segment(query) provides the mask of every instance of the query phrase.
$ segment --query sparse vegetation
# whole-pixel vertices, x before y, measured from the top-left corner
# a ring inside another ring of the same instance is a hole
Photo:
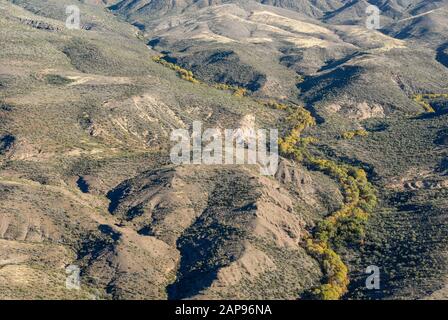
[[[343,139],[348,140],[352,139],[356,137],[364,137],[368,135],[368,132],[364,129],[358,129],[356,130],[343,132],[341,136],[342,136]]]
[[[233,94],[238,97],[242,97],[246,95],[247,95],[247,89],[239,87],[236,87],[236,90],[235,88]]]
[[[314,141],[312,138],[302,138],[301,135],[303,131],[307,128],[316,124],[315,120],[308,111],[302,107],[298,106],[294,109],[288,106],[286,109],[291,110],[289,115],[286,119],[287,122],[291,124],[292,128],[290,132],[283,138],[279,138],[279,149],[281,153],[288,156],[292,156],[299,161],[303,160],[306,150],[306,146],[310,143]],[[278,105],[283,109],[284,108],[282,105]]]
[[[247,89],[241,87],[230,85],[223,83],[216,83],[218,84],[214,84],[213,87],[219,90],[230,91],[232,91],[234,96],[241,97],[246,96],[248,92]]]
[[[267,107],[279,110],[287,110],[291,107],[285,104],[281,103],[280,103],[273,100],[268,100],[270,101],[259,101],[259,103]]]
[[[431,101],[437,99],[443,98],[444,99],[448,99],[448,94],[441,94],[432,93],[428,94],[415,94],[412,98],[412,99],[424,108],[426,112],[431,113],[435,113],[436,111],[432,105],[431,106]]]
[[[171,63],[165,60],[163,55],[157,55],[152,58],[154,62],[156,62],[172,70],[176,71],[181,79],[197,84],[201,82],[195,78],[192,72],[181,67],[173,63]]]
[[[424,95],[420,94],[416,94],[418,95],[414,95],[413,100],[423,107],[425,111],[430,113],[434,113],[435,111],[431,105],[426,101],[425,100]]]
[[[344,198],[344,205],[337,211],[333,213],[317,224],[312,239],[307,240],[306,245],[308,251],[314,255],[318,254],[317,259],[323,263],[327,279],[326,283],[313,291],[317,298],[324,299],[337,299],[346,293],[349,282],[347,268],[342,266],[342,260],[335,258],[336,253],[331,250],[331,246],[338,247],[355,243],[362,243],[365,235],[364,229],[370,212],[375,208],[377,201],[374,189],[368,181],[367,176],[364,170],[345,165],[339,165],[330,160],[317,159],[311,157],[307,159],[316,169],[325,173],[337,180],[343,192]]]
[[[65,85],[70,83],[74,81],[60,75],[55,75],[51,74],[45,76],[45,80],[48,84],[55,85]]]
[[[296,107],[286,119],[292,128],[286,137],[280,139],[279,148],[282,154],[304,162],[316,170],[321,171],[338,181],[344,196],[344,206],[318,223],[311,238],[306,239],[304,246],[308,252],[320,262],[326,278],[324,284],[312,291],[315,298],[327,300],[338,299],[347,292],[349,282],[348,275],[348,270],[338,255],[331,247],[338,247],[352,243],[362,243],[365,234],[364,227],[370,213],[376,205],[377,201],[374,189],[368,180],[365,170],[346,165],[340,165],[330,160],[314,158],[307,150],[307,145],[301,137],[302,132],[307,128],[315,125],[315,121],[309,112],[301,107]]]
[[[158,63],[168,68],[177,72],[181,79],[197,84],[206,84],[195,78],[192,72],[181,67],[173,63],[169,62],[165,60],[163,55],[153,56],[153,61]],[[228,91],[232,91],[234,96],[239,97],[243,97],[248,94],[248,90],[244,88],[236,86],[223,83],[218,83],[211,86],[219,90]]]
[[[71,31],[64,27],[66,0],[19,0],[2,2],[0,25],[2,29],[0,103],[0,215],[1,233],[0,294],[3,298],[50,299],[91,298],[90,285],[98,298],[115,299],[219,298],[232,299],[290,299],[311,297],[318,299],[422,299],[446,295],[447,263],[444,255],[448,246],[447,199],[447,139],[448,94],[423,94],[446,88],[447,64],[446,46],[435,51],[423,41],[406,41],[344,27],[345,9],[319,23],[266,6],[265,11],[243,14],[249,8],[236,1],[219,19],[219,29],[209,24],[216,19],[215,10],[197,11],[194,6],[178,15],[162,6],[153,10],[140,10],[139,0],[132,6],[97,6],[81,0],[83,30]],[[209,166],[174,167],[169,158],[169,136],[172,128],[188,128],[193,121],[204,121],[204,127],[232,128],[246,116],[256,116],[256,127],[281,129],[281,153],[292,161],[281,160],[282,172],[275,179],[261,177],[251,167],[213,168]],[[440,41],[430,29],[420,33],[420,18],[381,31],[424,39],[429,30],[435,43]],[[83,292],[66,291],[64,265],[82,263]],[[364,269],[371,264],[381,267],[381,290],[366,290]],[[154,50],[166,53],[165,62],[151,60]],[[304,100],[309,111],[286,101]],[[231,22],[233,26],[217,35],[216,31]],[[400,10],[393,3],[393,15],[400,19]],[[177,23],[166,25],[165,13]],[[238,24],[235,28],[233,10],[238,10]],[[167,287],[176,283],[176,292],[167,292]],[[435,24],[444,15],[431,15]],[[105,197],[118,188],[117,197]],[[265,102],[254,97],[273,97]],[[178,172],[169,177],[163,176],[173,170]],[[414,97],[407,92],[422,93]]]
[[[320,263],[326,278],[324,284],[312,291],[313,297],[324,300],[336,300],[346,293],[347,287],[349,283],[348,274],[348,270],[346,266],[342,261],[339,255],[329,247],[327,243],[314,241],[311,239],[307,239],[305,245],[306,248],[309,254],[316,258]]]
[[[12,105],[1,102],[0,103],[0,110],[2,111],[9,112],[13,110],[13,106]]]

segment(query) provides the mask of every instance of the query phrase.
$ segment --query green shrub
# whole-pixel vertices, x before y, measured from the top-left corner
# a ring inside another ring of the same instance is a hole
[[[359,130],[349,131],[342,133],[342,138],[347,140],[352,139],[359,136],[360,137],[364,137],[368,135],[368,132],[364,129],[357,129]]]
[[[416,94],[415,96],[414,94],[413,100],[419,104],[424,108],[426,112],[432,113],[436,112],[435,111],[431,105],[423,99],[425,99],[425,97],[435,96],[437,95],[432,94],[428,95]]]
[[[165,60],[163,55],[157,55],[159,56],[154,56],[152,59],[153,61],[173,70],[177,72],[177,73],[181,79],[189,81],[196,84],[200,83],[200,81],[195,78],[192,72],[192,71],[187,70],[173,63],[171,63]]]
[[[315,120],[308,111],[300,107],[294,109],[274,102],[269,102],[264,105],[284,110],[288,110],[291,114],[286,118],[292,129],[284,138],[279,139],[279,150],[285,156],[293,157],[297,160],[303,160],[310,166],[316,170],[321,171],[336,180],[339,184],[344,196],[344,203],[341,208],[318,223],[311,238],[306,239],[305,246],[306,251],[318,260],[325,275],[325,283],[312,291],[312,295],[318,299],[331,300],[338,299],[347,292],[349,281],[347,268],[340,257],[330,246],[342,246],[347,243],[362,243],[365,235],[365,227],[369,214],[376,205],[377,200],[374,188],[368,181],[366,172],[362,169],[343,164],[339,164],[331,160],[315,158],[306,151],[308,144],[315,141],[311,138],[301,138],[302,132],[307,128],[316,124]],[[347,137],[362,136],[368,133],[364,130],[356,130],[347,135]]]
[[[55,85],[65,85],[73,82],[73,80],[63,77],[64,76],[50,74],[45,76],[45,80],[48,84]]]

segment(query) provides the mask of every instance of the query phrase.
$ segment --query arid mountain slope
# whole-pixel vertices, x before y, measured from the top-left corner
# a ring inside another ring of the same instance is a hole
[[[309,298],[312,291],[328,281],[327,266],[307,249],[306,240],[314,239],[319,226],[355,197],[346,190],[358,190],[370,181],[378,202],[365,222],[346,220],[338,232],[344,240],[329,244],[348,272],[348,289],[340,298],[361,299],[412,299],[446,297],[448,268],[447,177],[448,66],[445,24],[446,1],[208,1],[118,0],[114,1],[36,0],[0,0],[0,219],[0,298],[137,299],[286,299]],[[296,157],[283,151],[278,172],[272,177],[261,176],[257,166],[243,165],[173,165],[170,160],[170,134],[174,128],[191,129],[193,121],[202,121],[204,128],[237,128],[250,117],[257,128],[277,128],[282,139],[291,131],[301,134],[291,138]],[[376,4],[382,11],[380,31],[365,29],[365,6]],[[381,268],[381,289],[369,291],[365,286],[365,268],[372,264]],[[68,30],[65,25],[67,4],[81,7],[81,30]],[[80,266],[82,290],[66,290],[66,266]],[[361,239],[350,243],[349,237]]]
[[[235,298],[236,287],[240,298],[294,298],[318,283],[321,276],[318,265],[299,244],[305,233],[305,221],[330,210],[322,199],[328,190],[338,195],[337,186],[319,175],[291,176],[295,169],[290,163],[286,178],[304,192],[299,194],[282,186],[275,178],[261,178],[257,168],[213,168],[199,166],[193,169],[169,167],[169,134],[173,128],[189,128],[194,120],[202,120],[205,125],[227,128],[237,127],[244,115],[257,114],[256,121],[259,126],[276,122],[283,112],[268,109],[250,99],[233,97],[229,93],[183,81],[173,73],[152,61],[153,52],[138,37],[138,30],[96,7],[83,7],[88,13],[83,23],[92,23],[87,19],[99,19],[96,27],[78,31],[67,30],[58,18],[65,5],[53,1],[55,11],[47,10],[44,18],[33,3],[26,6],[30,11],[2,0],[0,22],[2,29],[11,31],[2,35],[1,66],[1,194],[0,217],[2,298],[108,298],[159,299],[181,297]],[[65,288],[65,268],[72,264],[81,267],[82,291],[70,291]],[[205,267],[195,271],[190,247],[198,246],[207,249],[194,259]],[[320,178],[331,184],[325,190],[320,187]],[[209,247],[198,239],[207,239],[215,247]],[[198,277],[205,280],[200,287],[196,285]]]

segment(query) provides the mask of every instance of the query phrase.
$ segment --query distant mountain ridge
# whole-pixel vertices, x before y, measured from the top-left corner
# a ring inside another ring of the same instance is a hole
[[[233,3],[243,5],[253,1],[272,6],[291,10],[302,13],[314,18],[321,18],[346,13],[352,8],[357,7],[361,8],[370,5],[374,5],[378,7],[383,14],[391,18],[395,18],[399,19],[408,16],[415,15],[444,6],[448,4],[447,0],[436,0],[432,1],[420,0],[207,0],[183,0],[179,1],[159,0],[115,0],[110,7],[111,10],[118,11],[123,14],[148,14],[156,16],[160,16],[166,14],[180,13],[186,10],[198,9],[210,6]]]

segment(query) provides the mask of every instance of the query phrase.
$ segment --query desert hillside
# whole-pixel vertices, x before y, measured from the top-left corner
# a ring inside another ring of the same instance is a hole
[[[117,0],[0,0],[0,299],[448,299],[448,1],[396,0],[237,0],[215,1]],[[276,173],[265,176],[254,164],[174,164],[170,157],[173,129],[191,130],[199,120],[204,128],[253,130],[267,128],[278,129],[280,157]],[[379,267],[382,287],[370,291],[365,285],[367,266]],[[67,266],[79,266],[81,290],[66,289]],[[380,29],[366,28],[366,8],[375,4],[380,12]],[[80,11],[80,29],[67,28],[67,7],[74,4]]]

